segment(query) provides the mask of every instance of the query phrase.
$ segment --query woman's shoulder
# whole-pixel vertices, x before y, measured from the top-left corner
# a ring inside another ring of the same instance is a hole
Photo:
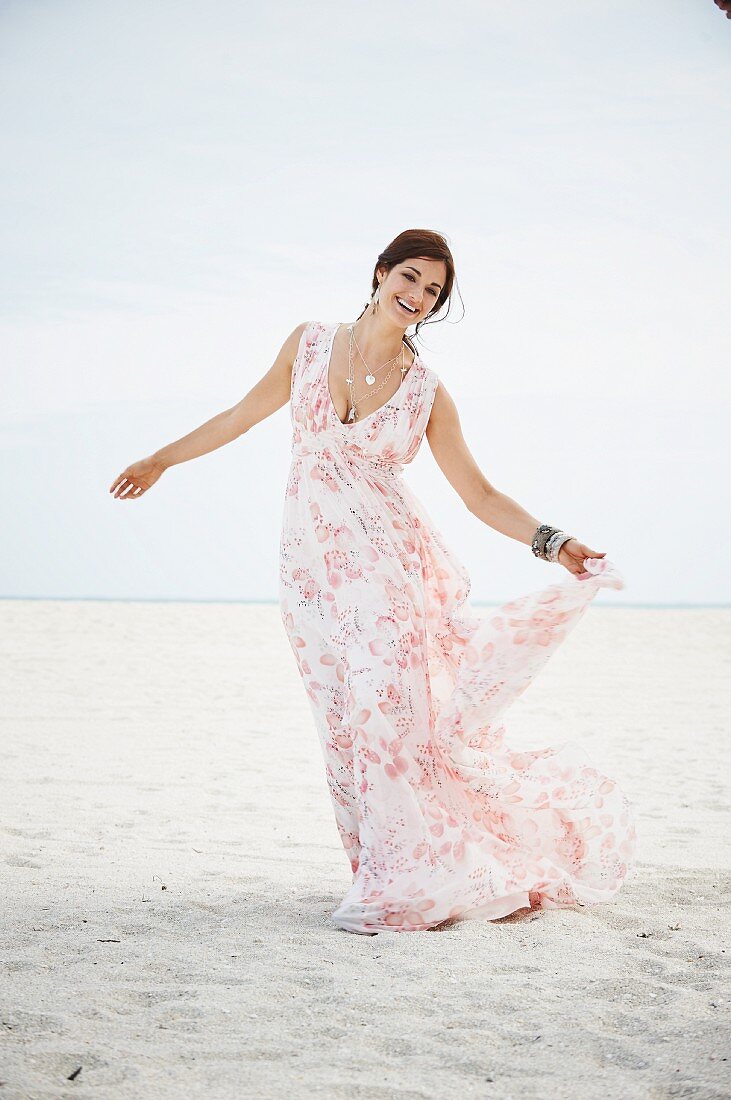
[[[308,343],[313,343],[318,341],[322,338],[333,333],[337,330],[341,323],[334,321],[312,320],[304,322],[303,333]]]
[[[416,364],[420,366],[424,380],[426,383],[436,387],[439,380],[437,372],[427,364],[418,348],[416,349]]]
[[[424,386],[431,392],[436,392],[440,380],[437,372],[422,363],[423,370]]]
[[[310,346],[319,342],[322,336],[336,327],[335,323],[326,322],[317,320],[307,320],[297,325],[291,335],[290,339],[294,340],[300,348],[304,345]]]

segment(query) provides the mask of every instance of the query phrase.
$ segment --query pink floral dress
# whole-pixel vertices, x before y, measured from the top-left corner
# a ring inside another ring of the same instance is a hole
[[[286,490],[280,553],[280,604],[282,618],[311,706],[320,741],[337,825],[352,871],[352,884],[331,918],[338,927],[358,932],[424,930],[448,919],[497,919],[522,907],[551,908],[602,903],[616,894],[633,865],[637,834],[631,805],[617,783],[594,768],[581,747],[573,742],[518,752],[506,742],[503,715],[577,623],[600,587],[623,588],[622,577],[606,559],[587,559],[588,578],[580,580],[561,569],[562,580],[478,618],[468,604],[471,579],[401,475],[421,445],[439,380],[418,355],[391,401],[349,425],[339,420],[328,387],[329,361],[338,324],[315,321],[304,330],[291,376],[292,459]]]

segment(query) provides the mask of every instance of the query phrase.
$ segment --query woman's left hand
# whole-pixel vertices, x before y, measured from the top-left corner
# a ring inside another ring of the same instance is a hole
[[[589,558],[601,558],[605,556],[605,552],[598,552],[590,549],[574,537],[563,544],[559,552],[558,562],[576,576],[580,578],[590,575],[584,568],[584,559]]]

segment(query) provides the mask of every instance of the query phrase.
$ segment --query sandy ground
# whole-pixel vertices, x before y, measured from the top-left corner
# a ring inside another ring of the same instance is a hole
[[[509,738],[520,747],[573,737],[626,789],[638,813],[639,853],[635,871],[612,903],[598,908],[516,913],[498,922],[466,922],[435,932],[357,936],[336,929],[328,919],[350,882],[350,870],[336,831],[314,726],[275,605],[2,601],[1,951],[0,1098],[278,1098],[562,1098],[729,1097],[731,1091],[727,1058],[729,933],[728,776],[731,611],[592,608],[509,714]]]

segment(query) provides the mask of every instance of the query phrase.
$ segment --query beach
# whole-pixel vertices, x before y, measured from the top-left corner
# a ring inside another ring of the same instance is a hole
[[[614,901],[602,906],[515,913],[497,922],[463,921],[437,931],[359,936],[339,930],[328,919],[351,882],[350,868],[337,833],[315,727],[276,604],[0,600],[3,689],[0,794],[2,993],[0,1076],[3,1098],[88,1097],[404,1098],[589,1098],[724,1097],[729,1095],[729,742],[731,610],[592,607],[506,718],[507,740],[522,748],[573,740],[626,791],[637,813],[639,858]]]

